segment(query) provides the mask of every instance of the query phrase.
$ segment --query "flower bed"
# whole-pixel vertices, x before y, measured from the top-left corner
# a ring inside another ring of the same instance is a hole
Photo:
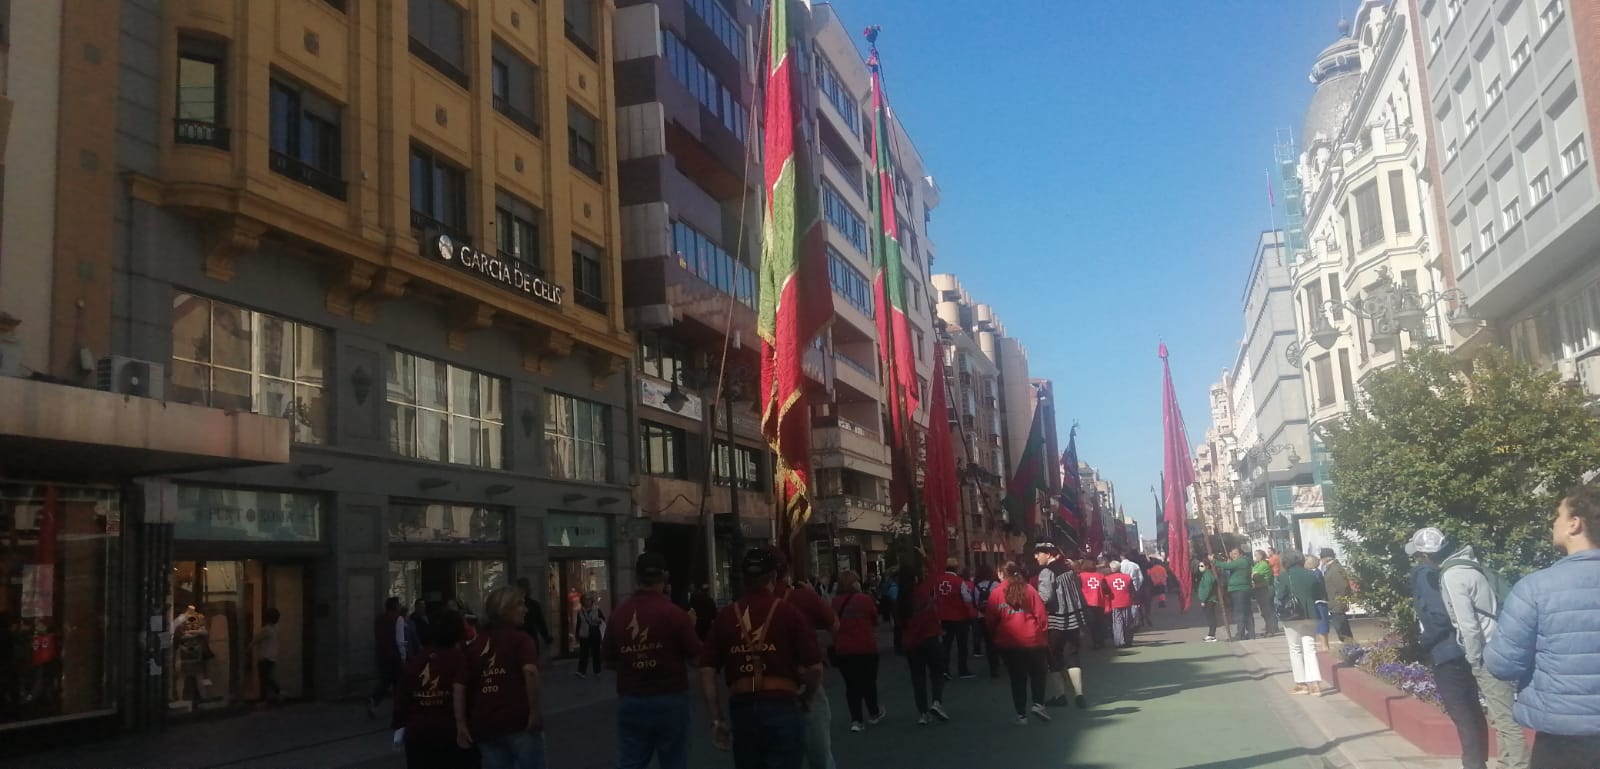
[[[1363,670],[1388,683],[1403,692],[1437,707],[1443,707],[1431,669],[1415,659],[1416,651],[1405,646],[1399,638],[1390,637],[1373,644],[1345,644],[1340,647],[1339,655],[1348,664]]]

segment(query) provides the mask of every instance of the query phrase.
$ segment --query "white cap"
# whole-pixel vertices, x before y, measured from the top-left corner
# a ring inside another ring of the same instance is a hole
[[[1440,552],[1443,548],[1446,536],[1438,529],[1433,527],[1426,527],[1416,531],[1404,548],[1407,555],[1414,555],[1418,553],[1431,554]]]

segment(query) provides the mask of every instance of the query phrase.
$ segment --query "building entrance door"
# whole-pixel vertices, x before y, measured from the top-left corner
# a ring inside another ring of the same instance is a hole
[[[603,559],[562,558],[550,560],[547,573],[548,599],[547,604],[559,627],[554,628],[557,648],[556,653],[562,656],[573,656],[577,653],[576,622],[583,596],[592,596],[598,606],[608,617],[612,609],[611,580],[608,561]]]
[[[309,671],[306,613],[309,568],[303,563],[254,560],[196,560],[176,561],[170,580],[172,642],[170,708],[185,713],[223,709],[263,698],[257,663],[269,650],[270,644],[262,644],[265,610],[277,609],[275,680],[286,699],[303,698]]]

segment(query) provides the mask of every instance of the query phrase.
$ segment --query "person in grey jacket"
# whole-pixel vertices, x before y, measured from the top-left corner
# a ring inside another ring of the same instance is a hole
[[[1446,609],[1457,631],[1456,636],[1486,704],[1489,723],[1496,733],[1500,769],[1528,769],[1528,751],[1525,734],[1513,717],[1514,688],[1490,675],[1485,668],[1483,656],[1486,643],[1495,633],[1500,605],[1490,582],[1481,569],[1471,546],[1464,546],[1444,560],[1440,574],[1440,586]]]
[[[1428,527],[1416,531],[1404,548],[1407,555],[1412,556],[1416,564],[1412,574],[1412,591],[1413,607],[1419,623],[1418,643],[1427,654],[1443,708],[1456,727],[1462,748],[1463,769],[1487,769],[1488,729],[1484,713],[1480,705],[1478,688],[1460,645],[1440,590],[1439,567],[1445,547],[1445,536],[1438,528]]]
[[[1575,488],[1560,502],[1552,528],[1553,544],[1568,555],[1551,566],[1517,582],[1501,610],[1497,628],[1485,651],[1485,665],[1491,674],[1516,686],[1519,694],[1514,711],[1517,722],[1537,732],[1530,762],[1535,769],[1591,768],[1600,763],[1600,639],[1600,528],[1600,485]]]
[[[1354,639],[1349,620],[1350,598],[1353,592],[1347,569],[1338,559],[1336,551],[1331,548],[1323,547],[1319,553],[1322,574],[1328,601],[1331,626],[1343,643],[1351,643]]]

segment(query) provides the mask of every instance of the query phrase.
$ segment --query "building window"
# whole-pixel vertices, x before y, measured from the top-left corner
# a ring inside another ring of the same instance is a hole
[[[1340,208],[1340,216],[1343,226],[1344,241],[1349,249],[1349,256],[1353,260],[1356,250],[1356,241],[1354,237],[1354,220],[1351,214],[1349,204],[1347,203]]]
[[[413,145],[411,153],[410,173],[411,191],[411,224],[413,229],[421,232],[440,231],[465,238],[467,229],[465,172],[447,162],[426,148]]]
[[[468,87],[468,76],[465,70],[464,10],[451,0],[408,0],[409,49],[412,54],[463,87]]]
[[[565,29],[566,37],[591,58],[597,58],[598,54],[595,6],[595,0],[565,0]]]
[[[420,459],[490,468],[503,468],[503,404],[504,380],[398,350],[392,350],[387,379],[387,411],[391,450],[400,455]]]
[[[1478,119],[1476,110],[1472,110],[1464,117],[1464,135],[1469,136],[1478,128]]]
[[[1312,363],[1316,385],[1317,404],[1319,408],[1334,405],[1336,401],[1334,374],[1330,355],[1325,354],[1314,359]]]
[[[1329,300],[1332,304],[1331,309],[1333,320],[1337,322],[1342,322],[1344,318],[1344,310],[1342,302],[1342,295],[1338,273],[1332,273],[1327,278],[1327,283]]]
[[[538,118],[537,78],[538,72],[536,68],[497,39],[492,45],[491,74],[492,102],[494,109],[536,137],[541,134],[541,126]]]
[[[869,253],[866,224],[853,211],[831,184],[824,182],[823,191],[824,213],[830,224],[853,245],[864,254]]]
[[[721,486],[733,486],[740,489],[758,489],[760,474],[760,461],[758,453],[742,446],[734,445],[731,457],[727,443],[718,441],[714,448],[713,464],[715,483]]]
[[[1407,202],[1408,198],[1404,171],[1389,171],[1388,178],[1389,192],[1393,214],[1394,227],[1396,234],[1409,234],[1410,228],[1408,206]]]
[[[725,293],[732,295],[739,303],[755,308],[757,297],[755,274],[750,268],[720,246],[710,237],[681,221],[675,220],[672,225],[673,247],[680,268],[695,274],[708,283]]]
[[[1493,106],[1503,96],[1503,89],[1500,76],[1496,76],[1490,81],[1485,90],[1485,102],[1486,106]]]
[[[1473,253],[1471,243],[1461,247],[1458,252],[1456,263],[1458,273],[1463,273],[1472,267],[1473,263]]]
[[[1550,0],[1541,12],[1539,19],[1539,28],[1541,36],[1548,33],[1561,19],[1564,13],[1564,5],[1562,0]]]
[[[1384,238],[1384,228],[1377,184],[1375,180],[1363,185],[1354,192],[1354,200],[1360,235],[1360,247],[1364,249],[1381,242]]]
[[[1587,159],[1587,147],[1585,143],[1585,136],[1579,135],[1561,152],[1561,163],[1563,178],[1569,176],[1583,166]]]
[[[1480,252],[1486,253],[1490,250],[1494,248],[1496,241],[1496,230],[1494,221],[1489,221],[1480,228],[1478,245]]]
[[[541,250],[540,231],[541,213],[531,205],[503,191],[497,191],[495,219],[498,255],[503,259],[508,259],[520,263],[525,271],[540,276],[544,275]]]
[[[644,474],[681,479],[687,478],[686,446],[686,434],[682,429],[644,421],[640,425],[641,448],[640,457],[640,472]]]
[[[574,167],[598,181],[601,177],[599,146],[598,141],[599,131],[598,120],[573,103],[568,102],[568,113],[569,162]]]
[[[1343,398],[1347,404],[1351,402],[1355,389],[1353,383],[1348,349],[1342,348],[1338,350],[1338,362],[1340,373]]]
[[[1530,183],[1530,198],[1535,206],[1549,197],[1551,193],[1550,174],[1549,170],[1545,169],[1535,176]]]
[[[834,292],[869,318],[874,317],[874,302],[871,282],[851,265],[840,253],[828,245],[829,271],[830,279]]]
[[[832,67],[830,62],[819,52],[816,56],[818,63],[816,70],[816,81],[818,86],[828,100],[838,111],[852,134],[862,131],[859,108],[854,94]]]
[[[664,57],[670,72],[696,99],[702,106],[721,120],[722,124],[742,142],[748,137],[748,113],[744,105],[739,102],[734,92],[725,87],[700,60],[693,50],[675,34],[667,30],[661,30]],[[719,7],[718,0],[700,0]]]
[[[1511,69],[1513,74],[1520,72],[1530,59],[1530,54],[1531,46],[1528,38],[1523,38],[1510,55],[1510,61]]]
[[[609,480],[609,408],[602,404],[551,392],[546,394],[545,434],[548,474],[553,478],[605,483]]]
[[[226,122],[226,45],[219,43],[182,37],[179,42],[179,53],[177,73],[177,92],[174,141],[178,143],[200,145],[226,150],[230,148],[230,137]]]
[[[270,85],[270,165],[273,171],[339,200],[346,200],[346,184],[342,177],[342,140],[340,107],[310,91],[274,78]]]
[[[1575,296],[1560,304],[1558,311],[1561,335],[1561,352],[1563,357],[1571,359],[1576,358],[1600,343],[1600,319],[1595,312],[1600,309],[1593,306],[1590,295],[1600,291],[1600,282],[1587,291]]]
[[[1446,13],[1447,23],[1452,23],[1458,17],[1461,10],[1462,0],[1447,0],[1446,5]]]
[[[1502,208],[1502,227],[1508,231],[1520,223],[1521,219],[1520,199],[1515,197]]]
[[[1431,34],[1429,42],[1429,51],[1430,55],[1436,54],[1442,46],[1442,31],[1436,28]]]
[[[573,291],[578,305],[594,311],[603,313],[607,310],[601,247],[576,236],[572,237],[572,269]]]
[[[686,356],[683,346],[675,339],[662,335],[656,331],[640,331],[639,336],[639,347],[638,354],[641,373],[671,382],[676,382],[685,365]]]
[[[328,440],[329,408],[324,392],[328,340],[325,330],[182,292],[173,299],[173,325],[172,394],[175,401],[289,419],[292,439],[303,444],[323,444]]]
[[[742,65],[747,57],[743,29],[719,0],[688,0],[688,5],[711,29],[715,35]]]

